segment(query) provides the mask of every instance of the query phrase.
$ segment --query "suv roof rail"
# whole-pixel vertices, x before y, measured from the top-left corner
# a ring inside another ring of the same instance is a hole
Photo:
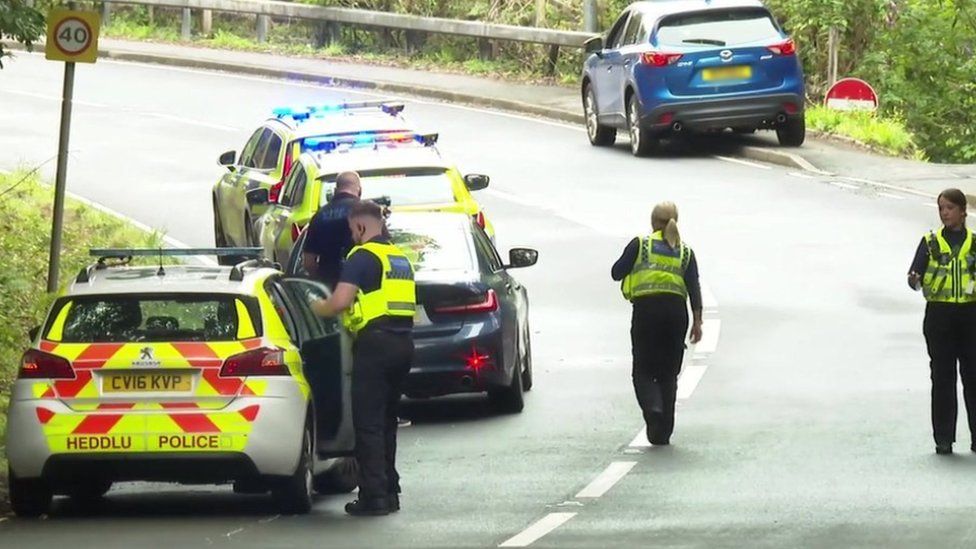
[[[244,261],[235,265],[231,270],[229,278],[231,281],[238,282],[243,281],[244,275],[244,270],[248,268],[272,268],[277,270],[281,270],[281,265],[266,258],[261,257]]]

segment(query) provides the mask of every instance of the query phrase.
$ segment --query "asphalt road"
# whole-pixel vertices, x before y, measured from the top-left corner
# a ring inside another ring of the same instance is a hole
[[[263,497],[236,496],[226,487],[119,485],[99,506],[80,508],[60,499],[46,521],[9,518],[0,523],[0,544],[6,547],[78,546],[133,547],[232,545],[246,547],[487,547],[533,540],[532,547],[817,547],[821,546],[972,547],[976,541],[976,455],[964,452],[970,440],[961,425],[957,456],[935,457],[928,425],[928,374],[921,331],[922,299],[907,289],[903,276],[922,232],[938,222],[936,210],[922,198],[715,157],[710,144],[676,144],[651,160],[631,158],[624,138],[615,149],[592,149],[580,128],[413,99],[406,111],[417,123],[441,132],[441,147],[467,171],[491,174],[492,186],[479,195],[496,225],[501,249],[521,243],[541,250],[540,264],[517,275],[529,288],[536,383],[520,416],[493,416],[480,398],[456,398],[408,403],[404,413],[415,422],[401,433],[403,512],[376,520],[349,518],[341,510],[348,497],[321,497],[308,517],[277,516]],[[302,84],[102,61],[94,66],[79,66],[68,190],[150,225],[191,246],[213,243],[209,191],[221,172],[214,159],[224,150],[240,148],[252,127],[278,105],[360,98],[360,93]],[[683,236],[695,249],[710,293],[706,343],[689,352],[673,446],[661,450],[629,445],[642,427],[629,379],[629,308],[609,278],[609,266],[631,236],[646,230],[651,205],[667,198],[680,204]],[[23,54],[0,71],[0,170],[42,163],[56,154],[61,65]]]

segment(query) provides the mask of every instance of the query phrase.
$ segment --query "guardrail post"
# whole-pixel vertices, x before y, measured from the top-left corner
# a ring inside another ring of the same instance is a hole
[[[213,19],[213,14],[212,10],[206,9],[201,11],[201,34],[207,37],[210,37],[212,33]]]
[[[192,22],[191,9],[189,8],[182,8],[181,21],[181,39],[187,41],[191,39]]]
[[[270,18],[266,15],[258,15],[257,17],[256,26],[257,40],[259,43],[263,43],[267,41],[267,37],[270,23]]]
[[[599,32],[598,11],[597,0],[584,0],[583,9],[584,31],[594,33]]]
[[[545,71],[544,71],[547,76],[554,76],[556,72],[557,65],[559,53],[559,45],[552,45],[549,47],[548,56],[546,62]]]
[[[101,25],[105,26],[109,25],[110,18],[111,14],[111,3],[107,1],[103,1],[101,8]]]

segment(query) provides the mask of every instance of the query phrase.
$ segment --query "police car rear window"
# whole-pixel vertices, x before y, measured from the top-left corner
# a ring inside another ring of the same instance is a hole
[[[46,339],[68,343],[100,342],[232,341],[262,336],[257,301],[250,297],[229,295],[169,294],[163,295],[86,296],[62,299],[56,304],[46,331]]]
[[[366,171],[360,171],[363,199],[388,199],[391,206],[403,206],[433,204],[447,204],[455,202],[453,183],[446,170],[440,168],[402,170],[401,169]],[[328,201],[332,193],[331,188],[334,184],[334,177],[326,181],[328,189],[323,195],[323,203]]]
[[[660,23],[656,36],[657,43],[662,46],[688,46],[721,47],[763,43],[773,40],[781,39],[780,31],[769,12],[763,9],[736,9],[720,10],[714,9],[705,11],[674,15],[666,18]]]

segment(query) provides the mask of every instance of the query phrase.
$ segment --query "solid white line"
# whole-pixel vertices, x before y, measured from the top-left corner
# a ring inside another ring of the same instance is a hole
[[[602,496],[628,473],[637,463],[633,461],[625,462],[613,462],[599,475],[588,485],[575,496],[577,499],[586,498],[598,498]]]
[[[890,193],[884,192],[880,192],[879,195],[885,197],[898,200],[904,200],[907,198],[906,197]]]
[[[928,198],[936,198],[937,195],[914,189],[899,186],[875,181],[871,180],[844,176],[838,176],[843,179],[874,186],[886,189]]]
[[[714,353],[717,348],[721,326],[721,320],[716,318],[712,318],[703,320],[702,333],[702,340],[691,347],[694,354],[707,354]]]
[[[842,188],[847,189],[856,189],[860,188],[859,186],[841,182],[835,181],[829,181],[828,183],[831,185]]]
[[[813,175],[808,174],[799,172],[787,172],[787,175],[800,178],[807,179],[818,179],[818,177]]]
[[[559,512],[555,513],[550,513],[518,534],[499,545],[499,547],[526,547],[554,530],[574,517],[577,513],[569,512]]]
[[[760,164],[739,159],[716,155],[713,155],[713,158],[723,161],[765,170],[772,170],[772,167]]]
[[[708,367],[704,365],[690,365],[682,369],[682,373],[678,381],[677,394],[677,400],[685,400],[691,397],[705,373]]]

